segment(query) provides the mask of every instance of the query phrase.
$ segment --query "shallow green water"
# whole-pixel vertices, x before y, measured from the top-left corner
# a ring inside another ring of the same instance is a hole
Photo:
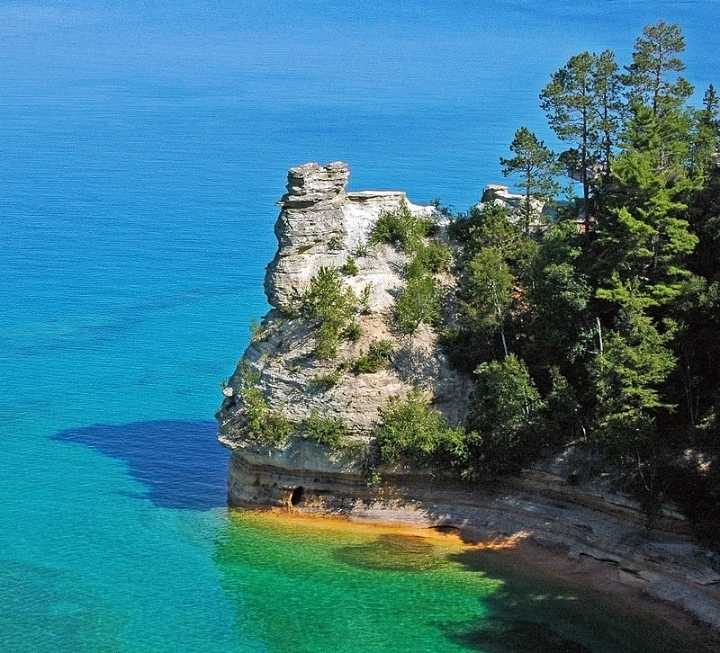
[[[234,515],[218,539],[215,555],[226,592],[240,600],[242,625],[272,651],[457,651],[567,653],[634,651],[646,653],[682,650],[683,641],[661,624],[639,616],[629,617],[593,591],[580,593],[569,585],[543,577],[538,571],[519,567],[511,551],[481,550],[401,531],[338,525],[330,529],[300,522],[240,513]]]

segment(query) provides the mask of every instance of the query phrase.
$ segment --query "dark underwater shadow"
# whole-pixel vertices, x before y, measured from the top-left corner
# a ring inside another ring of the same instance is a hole
[[[507,653],[511,652],[534,653],[592,653],[592,649],[565,637],[545,624],[530,621],[498,619],[491,623],[463,633],[449,634],[450,639],[472,650],[477,650],[486,653]]]
[[[442,564],[442,559],[435,554],[433,545],[422,537],[390,534],[381,536],[372,542],[347,546],[337,549],[333,555],[335,559],[351,566],[372,570],[387,570],[411,572],[422,572],[436,567]]]
[[[126,463],[132,476],[147,487],[147,493],[141,496],[150,499],[156,506],[169,508],[203,510],[225,506],[227,497],[227,468],[229,453],[216,441],[217,425],[211,421],[145,421],[119,425],[95,425],[65,430],[56,434],[53,439],[65,442],[81,443]]]

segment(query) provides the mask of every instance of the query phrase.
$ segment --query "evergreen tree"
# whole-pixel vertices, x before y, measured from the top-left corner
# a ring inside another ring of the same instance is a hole
[[[607,49],[594,57],[592,76],[592,90],[596,127],[600,140],[600,155],[605,183],[609,179],[613,154],[613,148],[616,144],[617,138],[621,123],[622,112],[624,108],[621,93],[621,80],[613,51]]]
[[[535,201],[546,202],[550,201],[559,190],[559,185],[554,177],[558,170],[555,155],[536,135],[525,127],[521,127],[516,133],[510,147],[515,156],[509,159],[501,158],[502,171],[505,176],[516,176],[520,178],[520,184],[523,190],[524,200],[522,210],[525,232],[529,234],[531,221],[537,216],[539,212],[534,203]]]
[[[718,164],[718,154],[720,150],[720,100],[712,83],[705,92],[703,100],[703,109],[695,112],[694,119],[694,135],[692,148],[691,167],[693,173],[704,175],[710,172],[710,170]]]
[[[690,230],[685,213],[686,205],[681,201],[691,186],[679,161],[667,158],[666,143],[657,120],[649,108],[638,105],[625,133],[625,149],[616,160],[613,170],[618,189],[614,201],[616,206],[599,230],[599,247],[604,253],[600,260],[600,285],[605,293],[627,281],[640,280],[644,291],[659,303],[670,301],[680,292],[681,282],[691,274],[684,264],[684,259],[696,246],[697,238]]]
[[[570,152],[570,156],[564,156],[565,161],[577,158],[577,170],[571,170],[571,177],[577,176],[583,187],[583,207],[586,223],[589,224],[590,169],[594,161],[594,155],[597,148],[598,132],[594,114],[593,78],[594,58],[589,52],[583,52],[570,58],[566,65],[554,73],[549,83],[540,94],[541,108],[545,111],[551,127],[560,139],[575,144],[577,149]]]
[[[614,329],[605,335],[603,348],[598,352],[594,370],[597,404],[597,421],[596,436],[609,456],[627,471],[629,479],[642,498],[650,517],[657,506],[661,489],[658,480],[660,467],[667,454],[668,448],[656,427],[660,413],[673,409],[673,405],[663,400],[661,388],[675,367],[675,358],[669,345],[673,336],[674,324],[666,323],[664,329],[659,329],[645,311],[653,302],[644,297],[635,283],[626,283],[617,289],[614,298],[622,306]]]
[[[689,98],[693,91],[692,85],[682,77],[675,75],[686,68],[679,56],[685,49],[685,41],[679,26],[662,21],[644,28],[643,33],[636,41],[632,57],[632,64],[626,68],[627,74],[624,81],[628,88],[631,101],[640,101],[650,106],[655,117],[660,116],[669,109],[676,108]]]
[[[531,273],[531,281],[528,285],[527,300],[530,307],[531,318],[524,329],[529,337],[525,347],[528,352],[525,356],[527,361],[545,367],[549,364],[565,365],[575,357],[579,338],[588,327],[587,309],[592,295],[592,290],[585,276],[576,266],[576,261],[581,254],[579,237],[574,222],[561,222],[548,230],[545,234],[533,263]]]

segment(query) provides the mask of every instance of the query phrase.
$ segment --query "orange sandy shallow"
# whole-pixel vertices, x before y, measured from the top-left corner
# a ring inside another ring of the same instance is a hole
[[[529,533],[524,530],[507,537],[498,537],[484,541],[467,541],[462,539],[457,529],[444,530],[435,528],[406,526],[379,522],[364,522],[356,521],[340,516],[324,514],[310,514],[283,508],[271,508],[236,509],[232,512],[241,514],[243,519],[247,519],[270,526],[275,525],[282,527],[300,527],[317,532],[349,533],[374,535],[390,533],[429,539],[450,548],[457,549],[471,548],[481,550],[502,550],[513,549],[529,538]]]

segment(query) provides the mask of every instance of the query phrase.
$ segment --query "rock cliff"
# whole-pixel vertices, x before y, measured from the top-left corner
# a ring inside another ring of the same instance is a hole
[[[243,404],[238,400],[243,368],[249,368],[258,378],[258,386],[271,409],[281,413],[294,423],[299,423],[314,412],[341,418],[349,431],[358,441],[366,440],[378,418],[378,410],[391,397],[404,395],[418,385],[432,395],[435,406],[453,422],[462,422],[470,382],[453,371],[436,345],[437,336],[431,329],[422,327],[412,336],[398,336],[388,326],[388,315],[398,289],[403,286],[402,269],[407,261],[405,255],[389,245],[366,246],[372,228],[381,212],[396,209],[405,201],[413,213],[431,218],[442,228],[444,217],[431,206],[417,206],[408,201],[405,193],[393,191],[346,192],[349,170],[347,164],[334,162],[322,166],[312,163],[293,168],[288,173],[287,193],[280,199],[281,211],[275,227],[279,248],[267,271],[265,285],[268,301],[274,308],[265,318],[226,389],[226,398],[219,414],[222,441],[233,447],[245,447]],[[343,342],[337,357],[323,361],[312,355],[314,344],[313,328],[304,317],[296,315],[298,299],[320,268],[341,268],[351,257],[358,269],[343,280],[358,295],[366,294],[365,310],[356,318],[362,335],[355,341]],[[355,359],[380,339],[392,342],[395,350],[392,367],[375,372],[356,375],[344,372],[331,388],[319,388],[316,379],[337,372],[338,361]]]
[[[391,397],[402,396],[419,386],[451,424],[463,422],[471,381],[452,369],[437,343],[437,333],[425,325],[411,335],[398,335],[387,324],[402,278],[406,255],[389,245],[366,246],[372,229],[382,212],[396,210],[405,202],[411,212],[434,220],[441,239],[445,237],[445,217],[433,207],[411,204],[403,192],[372,191],[347,192],[349,169],[343,162],[324,164],[309,163],[290,170],[275,229],[279,250],[267,270],[265,289],[272,308],[253,337],[238,368],[225,387],[223,403],[217,415],[220,425],[220,441],[232,451],[229,475],[229,501],[235,505],[285,506],[302,511],[340,514],[356,519],[456,528],[474,537],[523,536],[576,559],[590,559],[611,567],[618,583],[640,587],[645,593],[686,610],[700,620],[720,629],[720,560],[693,542],[683,517],[668,510],[654,533],[644,530],[642,512],[632,499],[613,493],[601,485],[571,483],[568,460],[545,461],[515,478],[471,489],[436,472],[406,467],[380,468],[382,483],[368,484],[366,463],[380,409]],[[298,300],[321,268],[342,268],[352,259],[357,269],[343,280],[359,296],[365,294],[366,308],[358,318],[360,337],[343,341],[335,360],[323,360],[313,355],[316,334],[306,318],[297,313]],[[293,431],[287,439],[274,446],[249,438],[247,408],[242,391],[249,370],[268,411],[283,416]],[[304,437],[298,425],[315,413],[343,420],[354,446],[335,451]],[[352,374],[345,365],[338,373],[338,361],[351,361],[380,339],[393,343],[392,365],[370,373]],[[318,384],[318,379],[331,377],[332,384]],[[439,282],[452,286],[451,276]]]

